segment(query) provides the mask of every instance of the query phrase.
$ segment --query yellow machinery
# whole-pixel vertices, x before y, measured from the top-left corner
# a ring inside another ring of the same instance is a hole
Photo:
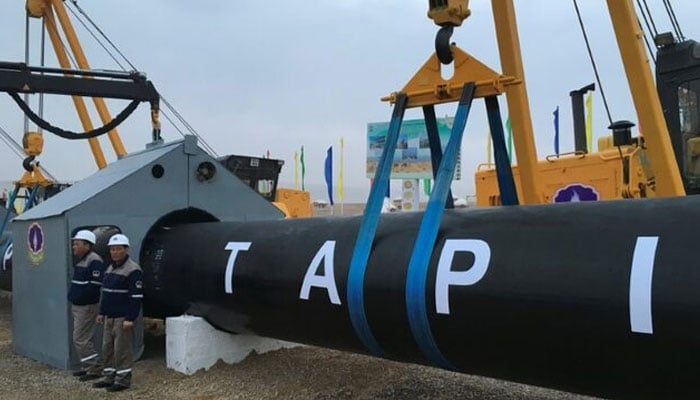
[[[242,181],[282,211],[287,218],[294,218],[311,217],[313,213],[309,192],[301,190],[278,188],[279,175],[284,164],[284,160],[238,155],[225,155],[217,159],[225,168],[235,175]]]
[[[436,40],[436,51],[399,93],[407,95],[407,108],[459,101],[465,83],[474,82],[474,97],[486,97],[505,93],[512,125],[515,150],[519,163],[517,184],[520,204],[547,203],[552,197],[549,180],[540,182],[543,172],[555,170],[576,170],[566,163],[579,163],[587,157],[576,156],[538,163],[536,155],[514,9],[512,0],[491,0],[502,68],[502,73],[495,72],[449,41],[453,26],[459,26],[470,14],[467,0],[430,0],[428,15],[441,29]],[[640,122],[648,133],[645,138],[650,165],[654,166],[654,176],[657,183],[656,195],[667,196],[685,194],[647,61],[641,33],[631,1],[608,0],[608,6]],[[70,68],[68,57],[58,32],[59,21],[80,70],[86,70],[90,68],[61,0],[27,0],[27,9],[30,16],[43,18],[61,67]],[[645,182],[627,182],[624,189],[619,185],[619,197],[625,197],[649,194]],[[94,129],[82,97],[73,95],[73,100],[84,129],[89,132]],[[48,182],[36,167],[22,178],[21,184],[29,186]],[[89,138],[90,146],[99,169],[107,165],[97,138]],[[102,98],[92,97],[103,124],[112,120]],[[116,130],[110,129],[109,137],[117,157],[126,153]],[[31,158],[41,154],[40,134],[27,135],[27,143],[31,142]],[[446,81],[441,75],[441,64],[454,63],[454,76]],[[154,130],[159,124],[156,108],[153,112]],[[394,93],[384,99],[395,103],[398,95]],[[640,162],[631,161],[633,170]],[[609,171],[608,176],[615,176],[615,171]],[[623,174],[634,180],[633,174]],[[493,197],[492,189],[486,197]],[[618,153],[625,154],[620,147]]]
[[[311,217],[313,213],[310,196],[309,192],[300,190],[284,188],[278,188],[276,194],[273,204],[283,211],[287,217],[294,218]]]
[[[609,0],[607,3],[640,124],[645,127],[645,137],[632,140],[628,132],[628,141],[613,144],[612,137],[600,139],[598,153],[575,152],[558,156],[550,156],[538,162],[534,170],[539,180],[534,184],[535,196],[539,202],[577,201],[685,195],[685,191],[676,159],[676,154],[686,154],[678,149],[675,155],[671,140],[643,44],[643,35],[631,1]],[[493,165],[482,164],[478,168],[475,179],[478,206],[492,206],[501,204],[496,172]],[[533,185],[525,175],[529,174],[531,159],[521,159],[521,153],[516,153],[521,166],[514,166],[513,171],[518,193],[526,193],[528,189],[523,184]],[[519,144],[514,121],[514,135],[516,150]],[[523,164],[528,165],[528,171],[524,171]],[[502,2],[494,0],[493,4]]]
[[[44,25],[56,54],[60,67],[64,69],[71,69],[69,57],[59,34],[59,22],[72,53],[79,69],[84,70],[90,70],[90,66],[78,39],[62,0],[27,0],[26,7],[29,16],[43,19]],[[92,131],[94,127],[87,110],[84,99],[79,96],[71,96],[82,125],[85,131]],[[107,163],[103,151],[96,137],[88,139],[91,150],[98,168],[104,168]],[[113,120],[103,98],[93,96],[93,102],[104,125]],[[121,157],[127,154],[117,130],[113,129],[107,134],[117,156]]]
[[[115,72],[91,71],[62,1],[58,0],[26,0],[27,15],[36,18],[42,18],[61,68],[32,67],[22,63],[0,62],[1,83],[0,90],[9,94],[24,112],[41,130],[36,132],[25,131],[23,138],[23,149],[27,157],[23,162],[25,173],[16,183],[8,204],[15,206],[16,198],[27,197],[25,209],[63,188],[46,177],[40,168],[38,158],[43,150],[42,129],[68,139],[87,139],[98,167],[105,168],[106,160],[96,136],[107,133],[118,158],[127,154],[115,128],[133,112],[141,101],[150,101],[154,140],[160,140],[160,124],[158,118],[160,97],[151,83],[141,74],[135,71],[127,73]],[[84,131],[80,133],[67,131],[52,125],[33,112],[22,96],[34,93],[71,95]],[[103,97],[127,99],[132,101],[114,120],[108,111]],[[104,126],[96,128],[92,125],[83,96],[92,98]],[[67,48],[71,48],[77,69],[71,69]],[[69,46],[65,46],[59,33],[59,23]],[[20,195],[23,190],[27,195]]]
[[[598,153],[579,151],[559,156],[549,156],[538,163],[537,171],[541,178],[537,190],[542,202],[602,200],[677,195],[700,193],[695,166],[699,158],[696,143],[700,142],[700,132],[690,117],[698,114],[698,103],[695,99],[700,79],[700,64],[693,55],[698,44],[691,40],[680,42],[666,40],[657,52],[657,84],[655,88],[641,41],[643,37],[638,25],[630,23],[635,17],[632,5],[621,1],[608,4],[640,123],[645,127],[645,137],[632,140],[629,131],[625,132],[626,138],[617,143],[612,137],[601,138],[598,143]],[[493,165],[481,164],[475,175],[477,206],[490,206],[502,204]],[[518,166],[513,166],[516,183],[520,187],[520,172]],[[577,113],[574,108],[574,119]]]
[[[505,93],[512,126],[515,151],[518,161],[517,198],[508,204],[533,204],[550,202],[555,195],[552,191],[559,183],[575,179],[584,179],[583,186],[591,186],[594,182],[609,181],[603,198],[648,196],[652,188],[658,196],[673,196],[685,194],[661,108],[647,60],[640,28],[631,1],[608,0],[607,4],[640,123],[645,127],[645,150],[626,143],[596,156],[573,155],[555,160],[551,159],[538,163],[536,154],[514,9],[512,0],[491,0],[503,74],[498,74],[449,41],[453,27],[460,25],[470,14],[467,0],[430,0],[428,15],[441,28],[436,38],[436,52],[409,81],[402,90],[382,99],[397,105],[400,94],[407,96],[405,108],[423,106],[424,111],[436,104],[459,101],[464,83],[472,82],[475,86],[473,97],[487,97]],[[479,205],[500,204],[499,194],[494,172],[483,171],[477,177]],[[449,64],[454,62],[454,75],[446,81],[441,75],[441,64]],[[559,177],[563,172],[569,173],[568,177]],[[652,174],[650,165],[655,166]],[[596,164],[590,172],[585,172]]]
[[[49,179],[45,177],[40,168],[38,163],[33,160],[42,153],[44,141],[43,136],[40,132],[25,132],[22,141],[23,150],[27,156],[22,164],[26,171],[17,183],[20,187],[29,188],[37,186],[46,187],[52,183]]]
[[[613,199],[654,197],[655,193],[653,177],[646,156],[646,150],[639,143],[639,138],[631,145],[623,146],[619,149],[611,144],[610,137],[599,140],[599,146],[605,146],[597,153],[574,152],[548,157],[537,164],[537,168],[540,184],[537,195],[546,203],[574,201],[587,201]],[[502,205],[495,170],[492,164],[480,164],[477,169],[475,180],[477,199],[476,206],[493,206]],[[520,173],[517,166],[513,166],[513,173],[518,191],[520,190]]]
[[[65,73],[68,78],[55,93],[70,94],[84,130],[89,133],[95,131],[83,97],[75,94],[75,86],[81,85],[75,75],[69,75],[70,64],[67,48],[71,50],[79,70],[85,79],[92,79],[91,84],[97,85],[98,81],[85,72],[90,70],[90,66],[79,42],[62,0],[27,0],[26,7],[29,17],[42,18],[62,70],[42,68],[41,72]],[[266,177],[263,187],[252,187],[259,193],[274,203],[289,217],[306,217],[312,215],[311,203],[309,193],[290,189],[276,189],[277,172],[274,177]],[[17,188],[34,188],[51,184],[43,175],[35,159],[42,153],[43,139],[41,132],[26,132],[23,140],[25,152],[28,156],[23,165],[27,171],[17,184]],[[154,140],[160,140],[160,125],[158,117],[158,96],[152,86],[139,75],[124,73],[129,77],[134,79],[136,84],[147,83],[147,90],[143,90],[139,93],[136,89],[128,88],[131,95],[135,93],[146,96],[137,98],[142,101],[147,100],[151,102],[151,116],[154,132]],[[92,95],[92,99],[104,126],[98,129],[106,129],[113,121],[102,96]],[[107,164],[103,151],[96,137],[87,136],[91,150],[98,168],[104,168]],[[107,133],[115,154],[120,158],[127,154],[116,128],[110,128]],[[13,88],[0,88],[7,91],[37,92],[41,93],[46,92],[40,88],[21,86],[21,89]],[[125,97],[124,92],[102,91],[96,89],[92,92],[105,93],[104,97],[133,98]],[[115,74],[95,74],[114,79],[124,78]],[[274,190],[266,195],[262,190],[269,187],[274,180]],[[59,31],[59,23],[68,45],[64,46]],[[23,73],[27,66],[19,66],[17,71],[7,71],[11,73]],[[7,66],[11,69],[16,66]]]
[[[159,96],[152,84],[136,71],[129,73],[91,71],[83,50],[79,43],[63,2],[59,0],[27,0],[26,9],[28,17],[42,18],[61,68],[31,67],[25,64],[0,62],[0,72],[3,78],[0,90],[8,93],[22,109],[27,117],[43,129],[68,139],[87,139],[98,168],[104,168],[107,162],[96,136],[107,133],[117,157],[127,155],[116,128],[137,106],[140,101],[150,101],[154,140],[160,139],[159,106]],[[42,153],[44,141],[41,131],[26,131],[23,137],[23,149],[27,157],[23,162],[25,173],[15,184],[10,203],[14,206],[14,199],[21,196],[19,191],[26,191],[27,208],[47,195],[50,186],[59,187],[43,174],[37,159]],[[31,93],[66,94],[71,95],[84,131],[80,134],[55,127],[33,112],[19,94]],[[131,104],[113,120],[102,97],[109,97],[132,100]],[[91,97],[104,126],[97,128],[93,127],[83,96]],[[77,69],[71,69],[67,47],[71,50]],[[59,24],[69,45],[65,46],[59,33]],[[36,196],[39,189],[45,194]]]

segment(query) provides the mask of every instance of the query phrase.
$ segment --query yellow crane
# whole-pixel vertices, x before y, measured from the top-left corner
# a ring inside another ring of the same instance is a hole
[[[571,196],[565,192],[573,189],[587,191],[587,198],[580,200],[593,200],[684,195],[686,190],[679,168],[683,163],[677,163],[676,157],[682,158],[691,157],[684,149],[693,145],[673,144],[674,138],[681,136],[680,129],[673,129],[670,135],[666,122],[679,119],[677,94],[670,94],[671,99],[662,107],[644,46],[643,35],[632,1],[608,1],[607,5],[640,125],[644,127],[644,137],[631,139],[629,121],[619,121],[610,125],[614,135],[599,140],[598,152],[581,151],[549,156],[537,163],[536,170],[540,178],[536,191],[541,202],[571,201]],[[502,204],[494,166],[481,164],[477,170],[475,180],[478,206],[489,206]],[[674,69],[688,72],[700,69],[685,55],[678,51],[671,53],[662,49],[660,53],[672,61]],[[513,167],[517,186],[524,186],[527,182],[526,174],[521,157],[518,152],[518,165]],[[677,83],[672,89],[665,89],[670,93],[679,91]],[[573,200],[579,200],[578,193],[573,193]],[[517,133],[514,133],[517,148]],[[664,111],[668,114],[664,120]]]
[[[142,101],[150,101],[154,140],[160,140],[159,95],[151,83],[139,72],[99,72],[91,70],[62,1],[46,0],[26,0],[27,16],[42,19],[61,68],[32,67],[21,63],[0,62],[0,90],[8,93],[24,112],[26,116],[41,128],[68,139],[87,139],[98,169],[104,168],[107,164],[97,136],[107,133],[117,158],[125,156],[126,151],[116,128],[137,106]],[[84,131],[80,133],[66,131],[52,125],[36,114],[20,96],[33,93],[71,95],[76,110]],[[36,192],[53,184],[42,172],[38,159],[43,150],[44,141],[42,131],[28,131],[23,134],[22,147],[27,157],[22,164],[26,172],[15,184],[15,189],[10,196],[9,205],[13,205],[20,190],[26,190],[28,200],[27,207],[31,207],[36,199]],[[103,97],[126,99],[133,101],[116,118],[112,118]],[[91,97],[104,126],[95,128],[90,117],[83,96]],[[59,25],[68,44],[66,48],[59,32]],[[70,58],[75,60],[77,69],[71,69]],[[68,53],[67,47],[72,51],[72,57]]]
[[[71,69],[70,59],[59,33],[59,24],[72,52],[78,68],[82,70],[91,70],[90,66],[62,1],[58,0],[27,0],[26,9],[29,16],[35,18],[42,18],[61,68],[66,69]],[[94,126],[87,111],[87,107],[83,98],[73,95],[72,99],[84,131],[93,131]],[[90,148],[98,168],[104,168],[107,164],[104,153],[96,137],[88,139]],[[117,130],[109,130],[108,136],[116,155],[121,157],[127,154]],[[112,118],[103,98],[93,97],[94,104],[103,123],[107,124]],[[36,145],[32,152],[41,153],[41,147]],[[31,136],[41,135],[36,133]]]
[[[128,154],[115,127],[134,109],[138,101],[149,101],[151,105],[151,116],[154,142],[160,141],[159,103],[160,97],[151,83],[139,72],[100,72],[92,71],[62,0],[26,0],[26,10],[30,17],[42,19],[61,69],[28,67],[22,64],[0,63],[0,73],[4,78],[0,85],[0,90],[8,92],[28,116],[39,126],[68,139],[86,138],[98,168],[104,168],[107,164],[104,153],[97,138],[100,134],[107,133],[117,159]],[[82,136],[53,127],[30,110],[27,104],[19,100],[18,93],[47,93],[70,94],[84,131]],[[275,182],[273,194],[263,193],[257,185],[251,185],[255,190],[278,206],[287,216],[296,217],[312,216],[310,193],[288,189],[276,189],[279,168],[273,176],[265,171],[265,182]],[[43,175],[36,159],[43,151],[43,137],[41,132],[24,132],[23,147],[27,158],[24,163],[26,172],[18,182],[14,194],[21,188],[34,188],[47,186],[52,183]],[[113,120],[102,97],[129,99],[133,102]],[[83,96],[90,96],[104,126],[95,129]],[[71,69],[70,59],[75,60],[77,69]],[[115,88],[115,80],[120,81],[124,84]],[[261,168],[256,174],[264,174]],[[64,45],[62,36],[69,45]],[[62,74],[64,79],[57,79]],[[233,173],[240,174],[240,169]]]
[[[535,149],[531,120],[513,0],[491,0],[502,70],[500,74],[448,41],[453,28],[460,25],[471,14],[468,0],[430,0],[428,15],[441,28],[436,38],[436,51],[401,90],[382,99],[396,104],[400,94],[407,96],[406,107],[431,107],[436,104],[459,101],[465,84],[471,82],[475,84],[474,97],[486,97],[505,94],[512,126],[515,151],[518,161],[518,196],[514,203],[531,204],[542,203],[551,200],[544,195],[543,185]],[[609,0],[607,4],[634,103],[640,122],[645,128],[646,155],[653,170],[656,182],[655,193],[659,196],[677,196],[685,193],[661,107],[644,48],[643,38],[631,0]],[[441,72],[442,65],[454,63],[454,75],[449,79],[443,79]],[[496,172],[492,172],[492,189],[496,186],[495,180]],[[510,169],[510,161],[504,168]]]

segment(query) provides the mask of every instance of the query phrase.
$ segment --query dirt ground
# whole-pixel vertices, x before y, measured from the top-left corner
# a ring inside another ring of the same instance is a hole
[[[591,398],[529,386],[460,374],[422,366],[403,364],[352,354],[312,347],[300,347],[251,356],[237,365],[217,364],[208,371],[201,371],[188,377],[165,367],[165,340],[163,336],[150,335],[146,337],[146,351],[142,360],[135,364],[132,389],[119,393],[109,393],[76,380],[69,373],[17,355],[12,352],[11,317],[11,300],[0,293],[0,399],[15,400],[122,399],[190,399],[197,400],[244,399],[510,399],[582,400]]]

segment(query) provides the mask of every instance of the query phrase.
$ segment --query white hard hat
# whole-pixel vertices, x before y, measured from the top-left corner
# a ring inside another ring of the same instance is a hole
[[[96,242],[96,237],[94,233],[88,230],[79,230],[72,239],[75,240],[83,240],[88,242],[94,245]]]
[[[117,245],[128,246],[130,245],[129,240],[126,235],[120,234],[115,234],[109,239],[108,246],[113,246]]]

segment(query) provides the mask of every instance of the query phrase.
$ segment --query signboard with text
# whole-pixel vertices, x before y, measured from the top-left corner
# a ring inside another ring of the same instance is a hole
[[[432,179],[432,170],[429,141],[424,120],[405,120],[402,124],[394,156],[391,174],[391,179]],[[384,150],[390,122],[367,123],[367,177],[373,178],[379,161]],[[437,119],[438,131],[443,152],[450,137],[453,118],[446,117]],[[460,150],[455,171],[454,180],[459,180],[461,176],[461,165]]]

